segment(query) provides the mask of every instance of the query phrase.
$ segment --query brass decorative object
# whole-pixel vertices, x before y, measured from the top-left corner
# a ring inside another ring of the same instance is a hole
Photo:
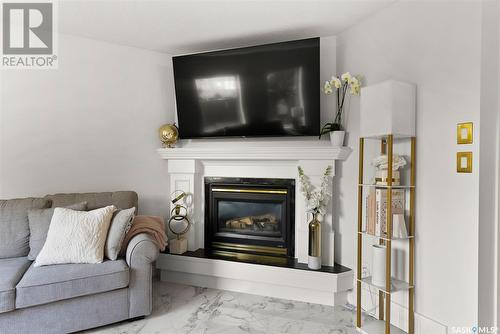
[[[174,208],[171,210],[170,214],[171,216],[168,222],[168,227],[172,234],[174,234],[177,238],[170,240],[169,248],[170,253],[177,254],[184,254],[187,250],[187,239],[183,237],[189,230],[191,226],[191,223],[188,217],[188,211],[187,207],[177,203],[187,196],[186,192],[180,191],[176,191],[171,195],[176,197],[172,200],[172,204],[175,204]],[[178,193],[181,193],[176,196],[174,196]]]
[[[175,124],[165,124],[160,127],[158,131],[160,139],[162,143],[164,148],[171,148],[175,147],[176,142],[177,144],[179,134],[177,126]]]
[[[457,157],[456,161],[457,165],[457,172],[460,173],[472,173],[472,171],[473,153],[469,151],[467,152],[457,152]]]
[[[471,122],[467,122],[465,123],[461,123],[457,124],[457,144],[472,144],[473,142],[473,123]]]
[[[321,268],[321,223],[317,218],[317,214],[313,214],[313,219],[309,223],[309,238],[308,257],[309,255],[308,268],[317,270]]]
[[[171,218],[169,219],[168,226],[170,231],[179,239],[186,233],[189,231],[191,223],[190,222],[187,216],[187,208],[183,206],[177,204],[171,212]],[[182,225],[181,229],[177,229],[177,226],[173,226],[172,223],[179,223],[180,226],[182,222],[184,222],[183,227]],[[181,215],[181,209],[185,210],[183,215],[182,213]]]
[[[175,204],[179,201],[186,197],[188,195],[185,192],[181,191],[179,195],[174,198],[171,202],[173,203],[171,204]]]

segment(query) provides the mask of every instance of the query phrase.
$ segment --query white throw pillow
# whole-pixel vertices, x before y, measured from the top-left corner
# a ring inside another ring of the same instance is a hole
[[[113,214],[116,210],[115,205],[102,208],[86,212],[73,210],[65,208],[55,208],[51,221],[45,244],[36,259],[34,266],[36,267],[45,265],[71,263],[102,263],[104,255],[104,248],[111,219]]]

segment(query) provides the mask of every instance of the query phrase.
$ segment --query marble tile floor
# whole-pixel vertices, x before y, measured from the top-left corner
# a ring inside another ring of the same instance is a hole
[[[236,334],[240,333],[261,334],[287,333],[292,334],[347,334],[358,333],[354,325],[355,315],[353,311],[343,307],[334,307],[240,293],[221,290],[201,288],[184,285],[155,281],[153,311],[151,315],[141,320],[119,323],[84,332],[88,333],[117,334],[199,334]]]

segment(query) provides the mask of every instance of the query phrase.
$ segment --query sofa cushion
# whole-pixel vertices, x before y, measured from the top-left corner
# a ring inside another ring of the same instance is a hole
[[[50,207],[50,200],[46,198],[26,198],[22,199],[0,200],[0,259],[4,258],[23,257],[28,255],[29,251],[29,239],[28,210],[33,209],[41,209]]]
[[[63,207],[74,203],[87,202],[88,210],[92,210],[103,207],[113,205],[120,209],[125,209],[138,206],[138,196],[136,192],[130,191],[119,191],[115,192],[108,192],[86,193],[63,193],[51,195],[47,195],[45,198],[52,200],[52,207]]]
[[[7,312],[15,309],[15,289],[16,285],[28,268],[31,262],[25,257],[16,257],[18,258],[0,259],[0,313]]]
[[[29,240],[29,244],[30,250],[28,255],[28,259],[33,261],[37,257],[46,241],[47,235],[51,221],[55,208],[49,208],[45,209],[33,209],[29,210],[28,215],[30,235]],[[82,202],[67,206],[66,208],[79,211],[87,211],[87,202]]]
[[[68,264],[34,267],[32,264],[16,287],[16,308],[23,308],[81,296],[95,294],[122,288],[127,287],[129,282],[129,268],[124,260],[118,260],[114,261],[107,261],[97,264]]]

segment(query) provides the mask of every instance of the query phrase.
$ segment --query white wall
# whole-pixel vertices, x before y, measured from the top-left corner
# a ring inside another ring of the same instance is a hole
[[[480,101],[481,4],[477,2],[427,2],[403,1],[394,4],[338,35],[337,69],[340,73],[347,70],[364,75],[364,84],[368,85],[393,78],[417,84],[417,165],[416,216],[416,287],[415,310],[419,315],[449,326],[474,326],[478,319],[478,183],[478,140]],[[352,156],[341,167],[339,183],[340,201],[339,233],[342,237],[341,248],[335,253],[339,262],[355,269],[356,259],[356,220],[359,117],[359,99],[351,99],[351,118],[347,128],[349,135],[348,145],[354,149]],[[473,121],[475,129],[474,144],[466,146],[456,145],[456,124],[464,121]],[[458,150],[470,150],[474,152],[473,174],[456,174],[455,156]],[[406,297],[396,295],[393,302],[405,305]]]
[[[1,72],[0,189],[0,198],[43,195],[48,193],[97,191],[136,190],[139,195],[140,213],[166,215],[168,179],[164,162],[160,160],[155,150],[160,144],[157,135],[157,128],[163,123],[173,120],[173,100],[171,62],[168,55],[66,35],[59,35],[59,68],[55,70],[6,70]]]
[[[498,197],[498,135],[497,131],[499,74],[499,37],[499,15],[500,5],[496,2],[484,2],[482,10],[481,81],[480,134],[480,154],[479,231],[479,266],[478,270],[479,278],[478,301],[478,324],[487,327],[496,326],[497,301],[496,296],[496,259],[497,255]]]

